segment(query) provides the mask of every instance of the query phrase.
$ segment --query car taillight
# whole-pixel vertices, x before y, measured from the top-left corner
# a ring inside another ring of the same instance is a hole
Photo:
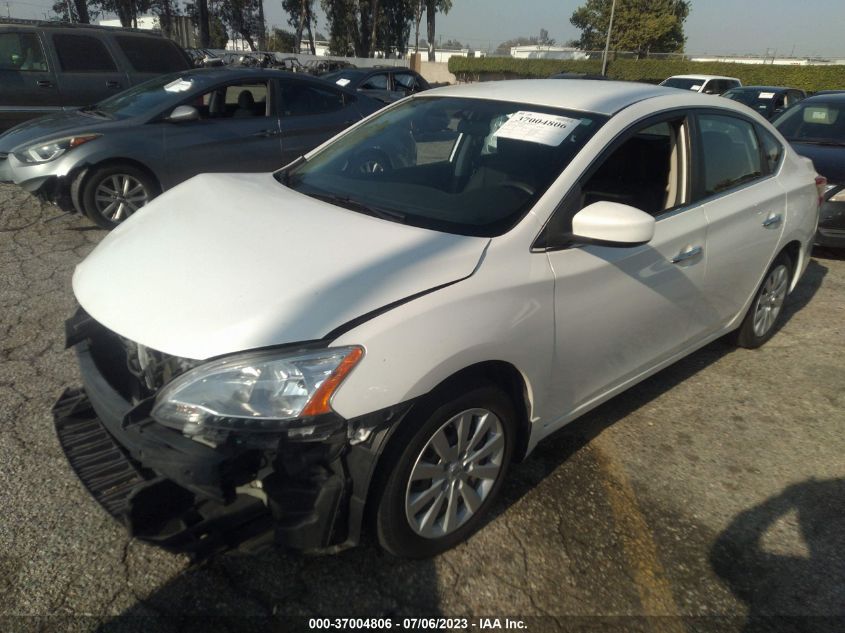
[[[815,183],[817,188],[818,194],[818,203],[820,207],[824,201],[824,196],[827,186],[827,181],[826,177],[817,175],[815,179]]]

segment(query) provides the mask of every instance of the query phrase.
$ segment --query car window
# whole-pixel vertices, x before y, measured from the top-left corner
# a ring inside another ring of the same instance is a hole
[[[492,236],[504,233],[518,222],[608,118],[601,115],[519,103],[450,97],[413,99],[385,110],[335,140],[307,160],[276,176],[285,186],[349,209],[425,228],[466,235]]]
[[[701,160],[699,164],[702,174],[702,196],[709,196],[732,188],[760,177],[763,173],[760,150],[753,125],[748,121],[730,116],[711,114],[702,114],[698,117]]]
[[[163,38],[124,36],[117,36],[115,40],[135,71],[145,73],[165,73],[188,69],[188,64],[179,50],[171,41]]]
[[[649,125],[645,128],[637,129],[594,169],[589,177],[581,186],[581,209],[597,201],[609,201],[629,205],[657,217],[668,211],[686,203],[687,194],[685,134],[686,120],[682,115],[672,119]]]
[[[335,111],[343,108],[345,104],[344,94],[330,88],[318,87],[299,82],[283,82],[281,89],[281,111],[283,116],[317,115]]]
[[[764,161],[765,173],[772,174],[776,172],[779,166],[784,153],[783,146],[774,136],[761,126],[757,126],[757,132],[762,146]]]
[[[662,82],[661,85],[674,88],[697,91],[700,90],[704,82],[702,79],[675,77],[670,77]]]
[[[219,86],[189,101],[186,105],[192,105],[199,110],[201,119],[217,120],[224,119],[263,117],[268,115],[268,83],[251,81]]]
[[[404,89],[407,91],[417,91],[419,88],[418,83],[415,76],[409,73],[395,73],[394,78],[397,85],[397,89]]]
[[[384,90],[388,90],[389,83],[387,74],[378,74],[367,78],[361,85],[359,89]]]
[[[75,34],[53,34],[53,40],[61,69],[66,72],[116,72],[116,65],[110,54],[103,43],[95,37]]]
[[[33,33],[2,33],[0,37],[0,70],[33,71],[48,71],[47,63],[37,35]]]

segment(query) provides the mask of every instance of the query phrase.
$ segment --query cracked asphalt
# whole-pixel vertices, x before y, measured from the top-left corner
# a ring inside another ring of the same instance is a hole
[[[520,616],[531,630],[720,631],[844,631],[845,620],[845,258],[832,252],[818,254],[789,301],[784,328],[760,351],[736,350],[719,340],[603,406],[541,444],[528,461],[513,468],[492,519],[470,542],[432,560],[408,562],[390,558],[370,543],[338,555],[310,556],[279,552],[258,558],[231,552],[194,567],[187,560],[133,540],[94,503],[73,475],[53,434],[49,409],[64,387],[78,384],[74,359],[63,348],[63,321],[75,308],[69,282],[74,267],[105,235],[80,217],[63,215],[11,186],[0,186],[0,630],[204,631],[284,630],[308,617]]]

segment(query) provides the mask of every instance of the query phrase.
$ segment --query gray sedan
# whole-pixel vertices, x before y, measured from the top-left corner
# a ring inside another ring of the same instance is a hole
[[[207,172],[262,172],[280,168],[383,105],[365,96],[318,80],[276,70],[250,69],[197,69],[156,78],[97,104],[28,121],[0,135],[0,181],[12,182],[68,211],[81,211],[102,228],[112,228],[164,190],[197,174]]]

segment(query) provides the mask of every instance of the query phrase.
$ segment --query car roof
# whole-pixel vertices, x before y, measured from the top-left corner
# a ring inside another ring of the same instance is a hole
[[[475,83],[449,86],[431,89],[420,94],[420,99],[431,96],[472,98],[514,102],[540,106],[553,107],[611,115],[633,103],[658,96],[677,96],[680,92],[674,88],[641,83],[586,79],[577,81],[562,81],[555,79],[526,79]]]
[[[822,102],[820,101],[835,103],[845,102],[845,92],[828,92],[830,93],[812,95],[801,101],[802,105],[803,103]]]
[[[92,24],[70,23],[59,22],[18,20],[12,19],[10,20],[4,19],[0,23],[0,30],[44,30],[67,31],[78,31],[82,32],[91,31],[101,33],[127,34],[159,38],[160,39],[165,39],[161,33],[144,29],[139,29],[124,27],[116,27]]]
[[[686,74],[682,75],[674,75],[666,79],[670,79],[676,78],[683,79],[695,79],[700,80],[717,79],[721,79],[734,80],[738,81],[738,78],[733,77],[713,75],[699,74]]]
[[[753,85],[751,86],[740,86],[730,89],[730,92],[755,91],[761,91],[778,93],[790,90],[800,91],[799,89],[790,87],[776,86],[767,86]]]

